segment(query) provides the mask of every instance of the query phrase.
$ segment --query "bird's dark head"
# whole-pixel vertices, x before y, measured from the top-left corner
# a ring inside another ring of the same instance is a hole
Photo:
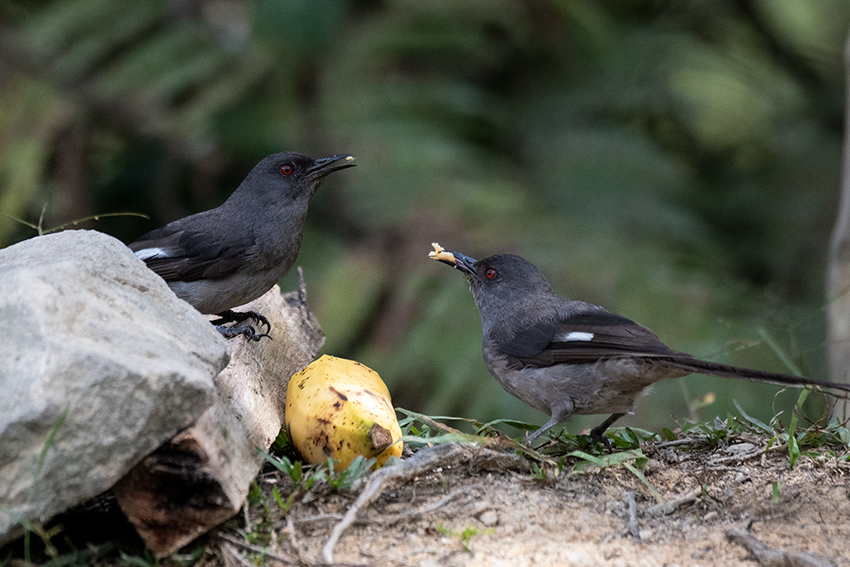
[[[478,261],[461,253],[444,250],[434,243],[435,250],[430,253],[430,257],[454,267],[464,274],[467,279],[483,320],[487,321],[491,316],[495,319],[526,309],[539,300],[553,296],[554,292],[544,275],[530,262],[518,256],[510,254],[493,255]]]
[[[247,176],[238,191],[249,194],[260,201],[256,205],[260,207],[265,197],[271,199],[269,203],[279,203],[281,197],[288,197],[293,200],[306,198],[308,202],[325,177],[335,171],[355,166],[354,157],[346,154],[340,154],[318,159],[294,152],[281,152],[267,157],[258,163]]]

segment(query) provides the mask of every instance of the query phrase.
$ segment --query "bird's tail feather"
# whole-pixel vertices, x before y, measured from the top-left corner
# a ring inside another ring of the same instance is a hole
[[[767,382],[792,387],[814,386],[827,389],[822,392],[837,399],[850,400],[850,384],[833,383],[799,376],[766,372],[696,359],[681,357],[662,357],[663,363],[668,366],[696,373],[706,374],[729,378]]]

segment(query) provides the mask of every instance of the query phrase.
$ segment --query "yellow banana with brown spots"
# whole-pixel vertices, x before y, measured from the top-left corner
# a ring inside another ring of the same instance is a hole
[[[367,458],[377,458],[377,466],[381,465],[391,456],[400,456],[402,451],[401,432],[391,400],[389,391],[377,372],[358,362],[325,355],[291,377],[287,390],[285,424],[292,443],[306,461],[313,464],[325,462],[329,456],[339,462],[345,469],[358,454]]]

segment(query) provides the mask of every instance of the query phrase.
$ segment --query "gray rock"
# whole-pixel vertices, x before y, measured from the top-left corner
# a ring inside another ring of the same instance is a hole
[[[280,432],[284,422],[287,388],[290,377],[312,361],[324,343],[325,336],[313,314],[306,307],[306,289],[282,295],[276,284],[272,289],[255,301],[239,307],[238,311],[255,311],[266,315],[271,325],[269,332],[273,340],[250,342],[241,337],[232,339],[233,355],[229,364],[216,378],[217,400],[195,423],[147,457],[112,488],[117,502],[150,550],[158,557],[166,557],[237,513],[242,507],[265,461],[256,448],[267,451]],[[168,494],[181,494],[181,500],[168,499]]]
[[[214,401],[214,378],[229,361],[229,347],[204,316],[182,301],[120,241],[95,231],[70,231],[33,238],[0,251],[0,361],[0,544],[20,534],[22,520],[42,521],[108,489],[148,453],[195,421]]]

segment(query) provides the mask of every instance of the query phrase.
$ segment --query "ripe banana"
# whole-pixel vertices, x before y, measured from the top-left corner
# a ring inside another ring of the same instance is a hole
[[[375,371],[358,362],[325,355],[291,377],[287,389],[285,424],[293,444],[307,462],[314,464],[325,462],[330,457],[340,462],[341,468],[346,468],[357,455],[377,459],[377,466],[381,466],[391,456],[400,456],[402,451],[401,432],[387,387]]]

